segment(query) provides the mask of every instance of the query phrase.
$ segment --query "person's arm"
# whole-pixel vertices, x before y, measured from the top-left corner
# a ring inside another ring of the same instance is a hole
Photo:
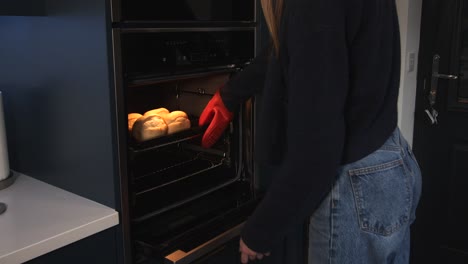
[[[199,127],[208,126],[203,135],[201,142],[201,146],[205,148],[209,148],[215,144],[219,139],[232,120],[240,105],[242,103],[252,96],[263,87],[269,56],[269,48],[264,48],[251,64],[246,67],[243,71],[237,74],[225,85],[218,90],[201,113],[199,120]]]
[[[236,112],[239,105],[251,97],[263,88],[264,82],[271,48],[269,46],[265,46],[248,66],[242,71],[233,76],[233,78],[224,86],[220,90],[221,97],[226,107],[232,112]]]
[[[244,226],[241,236],[246,245],[257,253],[269,252],[275,243],[279,243],[289,229],[296,225],[302,224],[306,217],[310,216],[329,192],[334,181],[342,158],[346,130],[344,111],[349,79],[349,65],[346,24],[345,0],[291,0],[289,8],[289,12],[285,17],[286,21],[285,48],[281,49],[289,59],[286,82],[288,93],[286,132],[286,153],[278,171],[272,176],[273,180],[265,196]]]

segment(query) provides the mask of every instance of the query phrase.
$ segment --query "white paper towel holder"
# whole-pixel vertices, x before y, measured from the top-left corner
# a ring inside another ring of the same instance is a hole
[[[3,101],[3,94],[0,90],[0,190],[4,189],[10,186],[14,183],[16,177],[14,172],[10,169],[7,144],[5,124]]]
[[[10,170],[10,174],[9,175],[6,179],[2,180],[0,180],[0,191],[9,187],[14,183],[17,177],[17,173],[13,172],[15,171]]]

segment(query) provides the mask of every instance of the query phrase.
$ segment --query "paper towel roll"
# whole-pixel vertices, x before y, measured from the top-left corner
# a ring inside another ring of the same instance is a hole
[[[0,181],[5,179],[9,177],[10,172],[7,143],[4,118],[4,112],[3,103],[2,92],[0,92]]]

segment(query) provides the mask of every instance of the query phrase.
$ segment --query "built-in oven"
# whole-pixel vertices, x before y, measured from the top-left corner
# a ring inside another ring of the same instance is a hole
[[[113,31],[116,107],[118,130],[122,222],[127,263],[201,264],[220,263],[238,263],[238,238],[243,224],[257,204],[259,196],[254,186],[256,181],[252,157],[254,128],[254,101],[250,100],[243,105],[220,140],[210,149],[202,148],[200,142],[206,127],[198,126],[198,120],[204,108],[217,90],[242,70],[255,56],[256,28],[252,26],[238,27],[155,27],[133,28],[115,26]],[[181,111],[187,115],[190,125],[181,131],[145,140],[135,137],[135,132],[129,127],[130,113],[143,115],[149,111],[163,108],[170,112]],[[235,7],[234,1],[219,1]],[[206,3],[210,1],[185,1],[189,3]],[[143,5],[149,5],[150,1],[142,1]],[[119,4],[130,5],[128,1]]]

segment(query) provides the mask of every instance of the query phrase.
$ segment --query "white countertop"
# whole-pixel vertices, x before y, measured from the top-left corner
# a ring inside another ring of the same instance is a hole
[[[9,264],[22,263],[99,232],[118,224],[118,214],[115,210],[45,183],[20,173],[14,184],[8,188],[0,191],[0,201],[8,205],[7,211],[0,216],[0,264]]]

